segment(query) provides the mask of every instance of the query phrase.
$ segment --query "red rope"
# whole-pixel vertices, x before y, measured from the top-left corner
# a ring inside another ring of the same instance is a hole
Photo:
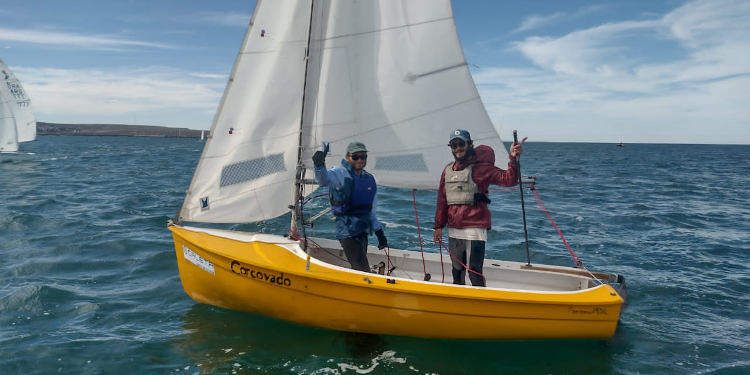
[[[421,236],[421,228],[419,223],[417,206],[416,203],[416,198],[415,193],[416,189],[412,190],[413,199],[413,203],[415,214],[416,223],[418,232],[418,236],[420,245],[420,249],[422,257],[423,265],[423,271],[425,275],[427,274],[426,269],[425,261],[424,257],[423,244]],[[443,264],[442,248],[440,248],[441,271],[442,281],[440,282],[444,283],[445,281],[444,262]]]
[[[420,226],[418,216],[418,212],[416,202],[416,198],[415,193],[416,189],[413,189],[412,192],[413,199],[413,203],[415,215],[419,241],[423,265],[423,271],[425,276],[427,275],[422,241],[421,234]]]
[[[442,283],[445,283],[445,278],[444,265],[442,251],[442,246],[439,246],[441,270],[442,278]],[[439,242],[442,243],[442,240]]]
[[[567,248],[573,259],[576,265],[580,267],[583,263],[581,259],[577,256],[568,243],[564,237],[563,234],[556,224],[544,205],[538,192],[533,186],[531,190],[537,204],[550,221],[552,225],[557,231],[560,237]]]
[[[465,264],[459,260],[446,246],[446,251],[448,252],[452,259],[453,259],[460,264],[463,268],[469,272],[473,273],[480,276],[484,281],[485,286],[486,284],[486,279],[484,275],[471,269]],[[441,248],[444,247],[444,243],[440,239],[439,244]],[[471,255],[467,253],[467,257]]]

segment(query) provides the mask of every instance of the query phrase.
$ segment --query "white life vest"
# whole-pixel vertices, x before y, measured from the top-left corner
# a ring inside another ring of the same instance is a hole
[[[472,169],[473,165],[469,165],[462,170],[456,171],[453,170],[454,161],[445,167],[445,188],[447,203],[449,205],[456,205],[467,204],[471,205],[475,204],[475,194],[480,192],[477,186],[472,177]]]

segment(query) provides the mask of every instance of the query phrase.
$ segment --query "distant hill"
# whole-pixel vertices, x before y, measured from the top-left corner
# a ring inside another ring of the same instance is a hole
[[[165,137],[188,138],[200,138],[201,130],[197,130],[184,128],[177,128],[158,126],[136,125],[108,124],[64,124],[41,122],[37,122],[37,135],[59,135],[82,136],[124,136],[147,137]]]

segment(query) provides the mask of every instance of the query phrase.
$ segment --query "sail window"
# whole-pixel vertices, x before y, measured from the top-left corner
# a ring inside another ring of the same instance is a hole
[[[409,155],[386,156],[380,156],[375,159],[375,170],[403,171],[416,172],[427,172],[428,170],[422,154],[407,154]]]
[[[284,156],[282,153],[226,165],[222,170],[220,183],[220,187],[223,187],[250,181],[278,172],[285,171]]]

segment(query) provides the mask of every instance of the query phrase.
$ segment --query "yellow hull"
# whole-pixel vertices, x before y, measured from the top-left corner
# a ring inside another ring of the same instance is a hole
[[[468,339],[609,338],[614,334],[619,318],[623,300],[611,286],[605,284],[576,291],[555,292],[469,287],[368,274],[335,266],[313,259],[308,268],[305,255],[296,243],[280,236],[259,235],[251,240],[235,236],[191,229],[171,225],[181,279],[185,291],[196,301],[221,307],[254,313],[309,326],[345,331],[433,338]]]

